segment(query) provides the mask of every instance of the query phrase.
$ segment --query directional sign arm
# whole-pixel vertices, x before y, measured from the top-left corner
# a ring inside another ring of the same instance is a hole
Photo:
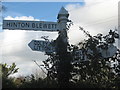
[[[52,43],[48,41],[36,40],[32,40],[28,45],[33,51],[37,51],[46,52],[52,52],[50,53],[55,52],[55,47],[54,47],[50,44]]]
[[[58,28],[58,23],[57,22],[53,22],[41,21],[29,21],[15,20],[3,20],[3,29],[16,30],[27,30],[42,31],[58,31],[59,27]]]

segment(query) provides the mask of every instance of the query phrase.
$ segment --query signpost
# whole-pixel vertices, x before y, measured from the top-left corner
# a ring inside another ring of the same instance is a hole
[[[38,40],[32,40],[28,45],[33,51],[37,51],[46,52],[48,54],[50,54],[54,52],[57,52],[57,54],[59,57],[59,63],[58,65],[59,69],[57,70],[58,74],[58,83],[59,83],[61,87],[68,87],[69,85],[69,80],[71,77],[70,70],[71,72],[71,62],[72,58],[71,53],[67,51],[68,42],[67,31],[67,22],[71,21],[68,18],[69,14],[67,10],[64,10],[66,9],[62,7],[59,13],[58,14],[58,18],[57,16],[58,21],[56,22],[39,21],[29,21],[13,20],[4,20],[3,23],[3,29],[16,30],[25,30],[42,31],[59,31],[59,35],[55,42],[56,46],[51,45],[54,43],[48,41]],[[115,53],[117,50],[116,46],[110,45],[107,50],[101,50],[101,53],[104,58],[112,57]],[[87,57],[86,52],[81,49],[74,51],[74,59],[76,59],[82,61],[88,61],[89,59]],[[87,54],[93,54],[92,50],[88,49]],[[66,66],[67,64],[67,68]]]
[[[16,30],[16,29],[21,30],[27,30],[42,31],[58,31],[59,30],[58,23],[57,22],[53,22],[39,21],[29,21],[15,20],[3,20],[3,29]]]
[[[47,41],[39,40],[33,40],[27,45],[34,51],[38,51],[50,53],[55,52],[55,47],[53,47],[51,42]]]
[[[78,49],[80,50],[75,50],[74,53],[74,59],[81,61],[79,62],[84,61],[88,61],[89,60],[86,55],[84,50],[82,49]]]
[[[109,46],[108,44],[108,49],[100,49],[100,53],[102,54],[102,57],[107,58],[114,56],[117,51],[117,47],[112,44],[110,44]]]

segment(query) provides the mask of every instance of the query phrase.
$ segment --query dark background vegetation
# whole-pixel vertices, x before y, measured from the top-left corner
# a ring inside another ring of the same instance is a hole
[[[98,52],[96,47],[98,46],[105,49],[106,47],[107,49],[107,45],[115,43],[115,39],[120,37],[118,35],[115,31],[110,30],[109,34],[104,36],[101,34],[99,34],[95,36],[92,36],[84,30],[82,29],[83,31],[89,38],[83,42],[81,42],[77,45],[69,45],[69,43],[68,42],[67,46],[69,49],[70,50],[63,54],[66,57],[62,57],[60,56],[61,54],[60,53],[63,53],[64,48],[65,48],[63,44],[61,45],[61,42],[57,42],[57,38],[54,42],[60,43],[59,53],[57,53],[48,54],[48,59],[43,61],[44,64],[40,66],[47,70],[47,77],[43,78],[36,78],[35,74],[30,75],[25,77],[23,76],[17,78],[13,77],[8,77],[11,75],[18,72],[19,69],[17,67],[14,62],[11,66],[9,66],[6,64],[0,64],[2,67],[2,82],[3,88],[62,88],[108,88],[120,90],[120,50],[118,49],[115,55],[111,57],[106,58],[102,58],[101,54]],[[78,57],[74,57],[77,56],[74,52],[77,50],[82,49],[82,50],[86,50],[89,48],[94,52],[91,54],[86,54],[89,60],[85,61],[83,59],[83,61]],[[117,62],[112,65],[111,66],[111,62]],[[60,61],[61,59],[65,61],[61,62]],[[65,84],[65,85],[62,84],[66,83]],[[65,81],[67,82],[62,82]]]

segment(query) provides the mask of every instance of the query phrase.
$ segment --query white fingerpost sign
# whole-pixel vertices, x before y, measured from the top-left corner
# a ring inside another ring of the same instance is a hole
[[[50,53],[55,52],[55,47],[53,47],[51,42],[47,41],[39,40],[32,40],[28,45],[33,51],[37,51],[46,52],[50,52],[48,53],[52,52]]]
[[[102,57],[106,58],[113,57],[117,51],[117,47],[112,44],[110,44],[109,46],[108,44],[108,49],[100,49],[100,53],[102,54]]]
[[[3,20],[3,29],[16,30],[28,30],[43,31],[58,31],[58,26],[57,22],[53,22],[41,21],[30,21],[16,20]]]

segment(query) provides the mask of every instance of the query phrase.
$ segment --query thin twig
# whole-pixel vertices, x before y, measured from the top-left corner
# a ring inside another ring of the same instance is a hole
[[[47,75],[47,74],[41,67],[35,60],[33,60],[36,64],[42,71],[43,73]]]

